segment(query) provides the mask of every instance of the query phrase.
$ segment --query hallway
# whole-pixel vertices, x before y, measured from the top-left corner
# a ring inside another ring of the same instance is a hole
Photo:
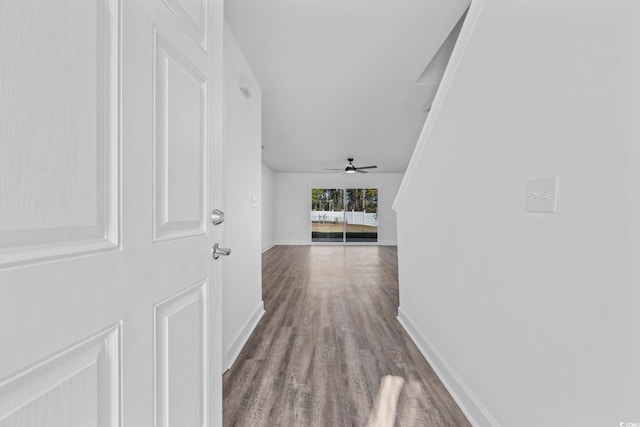
[[[263,254],[263,296],[266,312],[232,367],[224,376],[224,426],[360,426],[365,424],[378,389],[381,377],[385,375],[402,376],[405,381],[398,402],[396,426],[469,426],[467,420],[417,348],[396,319],[398,303],[397,253],[395,246],[276,246]]]

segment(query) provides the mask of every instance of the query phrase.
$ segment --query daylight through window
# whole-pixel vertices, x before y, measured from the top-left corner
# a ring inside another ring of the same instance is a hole
[[[366,189],[311,189],[311,242],[377,242],[378,226],[378,189],[370,188]]]

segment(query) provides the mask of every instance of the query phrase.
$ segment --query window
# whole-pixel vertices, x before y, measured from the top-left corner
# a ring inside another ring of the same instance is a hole
[[[311,189],[311,242],[377,242],[378,200],[378,189]]]

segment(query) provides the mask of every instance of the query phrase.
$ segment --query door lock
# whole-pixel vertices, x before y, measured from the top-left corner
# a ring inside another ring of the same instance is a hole
[[[224,222],[225,218],[224,214],[221,210],[215,209],[211,212],[211,220],[213,224],[214,225],[218,225]]]

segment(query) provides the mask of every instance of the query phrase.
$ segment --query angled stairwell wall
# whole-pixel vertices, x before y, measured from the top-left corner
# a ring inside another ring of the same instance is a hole
[[[640,177],[640,3],[632,1],[569,0],[474,0],[393,208],[397,211],[400,279],[400,318],[474,424],[480,426],[617,426],[625,422],[640,422]],[[526,183],[530,178],[559,176],[560,186],[558,210],[554,215],[526,211]]]

